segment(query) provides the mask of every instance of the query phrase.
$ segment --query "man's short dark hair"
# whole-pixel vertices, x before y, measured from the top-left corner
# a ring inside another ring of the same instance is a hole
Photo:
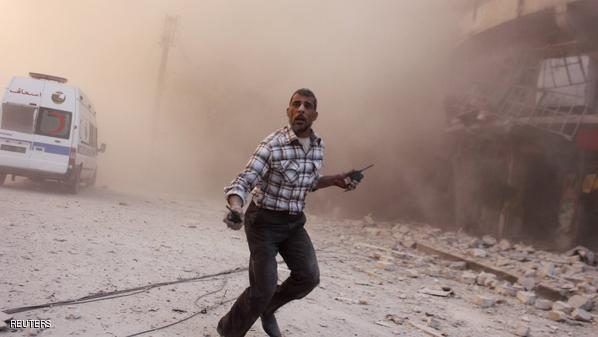
[[[306,88],[302,88],[298,89],[292,94],[290,99],[289,104],[291,104],[293,97],[297,94],[302,95],[300,96],[310,97],[314,99],[314,110],[317,110],[317,99],[315,95],[310,89]]]

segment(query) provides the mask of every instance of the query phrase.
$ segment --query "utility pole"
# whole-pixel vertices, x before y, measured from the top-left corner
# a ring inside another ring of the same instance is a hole
[[[162,52],[159,69],[154,103],[153,108],[151,126],[152,124],[151,136],[151,150],[153,156],[156,152],[155,149],[156,139],[159,133],[160,117],[160,110],[164,88],[166,71],[170,47],[174,46],[174,39],[178,22],[178,16],[174,16],[166,15],[165,22],[160,44],[162,48]]]

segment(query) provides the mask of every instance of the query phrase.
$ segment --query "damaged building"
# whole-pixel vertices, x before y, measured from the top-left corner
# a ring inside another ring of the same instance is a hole
[[[473,0],[459,2],[459,9],[462,14],[462,39],[454,53],[450,91],[446,96],[447,132],[452,144],[452,179],[456,223],[471,233],[538,242],[558,251],[579,244],[598,250],[598,0]]]

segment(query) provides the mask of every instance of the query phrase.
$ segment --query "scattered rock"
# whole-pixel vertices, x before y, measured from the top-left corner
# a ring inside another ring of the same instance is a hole
[[[567,316],[564,312],[556,310],[553,310],[549,312],[548,317],[551,320],[560,322],[566,320]]]
[[[477,248],[475,248],[470,251],[470,255],[474,257],[483,258],[487,257],[487,253],[486,250]]]
[[[574,308],[579,308],[587,311],[591,311],[593,308],[593,303],[591,299],[586,296],[582,295],[575,295],[571,297],[570,297],[568,301],[569,306],[570,305]]]
[[[533,305],[534,304],[536,300],[536,296],[534,292],[524,291],[518,291],[516,295],[517,298],[521,303],[529,305]]]
[[[486,247],[491,247],[497,244],[497,240],[493,237],[489,235],[485,235],[482,237],[482,241],[483,245],[488,246]]]
[[[465,283],[466,284],[475,284],[476,282],[477,276],[475,273],[468,271],[464,271],[466,272],[463,272],[460,278],[461,282]]]
[[[558,301],[554,303],[552,309],[555,311],[560,311],[565,313],[566,314],[570,314],[574,309],[572,306],[567,303],[560,301]]]
[[[549,300],[543,299],[537,299],[535,303],[535,307],[538,309],[547,311],[552,309],[553,306],[553,302]]]
[[[595,254],[587,248],[582,246],[578,246],[568,251],[566,254],[571,257],[575,257],[579,258],[577,260],[585,263],[592,266],[597,264],[596,263]]]
[[[520,322],[517,327],[515,332],[514,333],[515,335],[523,337],[527,337],[530,336],[530,329],[527,323],[521,322]]]
[[[467,266],[466,262],[462,261],[456,261],[449,264],[449,268],[457,270],[465,270]]]
[[[375,223],[372,217],[371,213],[365,216],[364,216],[363,220],[366,225],[371,225],[369,226],[375,225]]]
[[[518,283],[522,285],[525,290],[529,291],[534,289],[536,285],[536,281],[533,278],[529,277],[523,277],[525,278],[520,278],[518,281]]]
[[[508,283],[504,283],[504,284],[497,286],[495,289],[497,293],[502,295],[505,296],[515,297],[517,292],[517,289],[516,289]]]
[[[493,306],[497,303],[496,302],[494,299],[480,295],[476,295],[474,298],[474,303],[482,308],[488,308]]]
[[[571,313],[572,318],[578,321],[590,322],[592,319],[592,315],[584,309],[578,308]]]
[[[428,317],[425,319],[426,325],[430,327],[437,330],[440,328],[440,322],[436,319],[432,317]]]
[[[498,248],[502,251],[510,250],[511,249],[511,245],[510,241],[509,241],[505,239],[501,239],[499,243],[498,244]]]
[[[477,276],[476,281],[476,283],[479,285],[488,286],[489,281],[494,280],[496,280],[496,275],[491,273],[482,272]]]

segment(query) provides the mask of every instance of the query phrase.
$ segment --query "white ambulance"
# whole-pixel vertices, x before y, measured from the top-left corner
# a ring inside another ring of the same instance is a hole
[[[105,143],[97,148],[97,136],[96,113],[89,99],[79,88],[65,84],[67,79],[59,77],[35,73],[29,73],[30,77],[14,77],[5,92],[0,110],[0,186],[8,175],[29,177],[33,180],[53,179],[62,182],[71,193],[78,193],[81,181],[91,186],[95,184],[97,169],[96,159],[99,152],[105,152]]]

